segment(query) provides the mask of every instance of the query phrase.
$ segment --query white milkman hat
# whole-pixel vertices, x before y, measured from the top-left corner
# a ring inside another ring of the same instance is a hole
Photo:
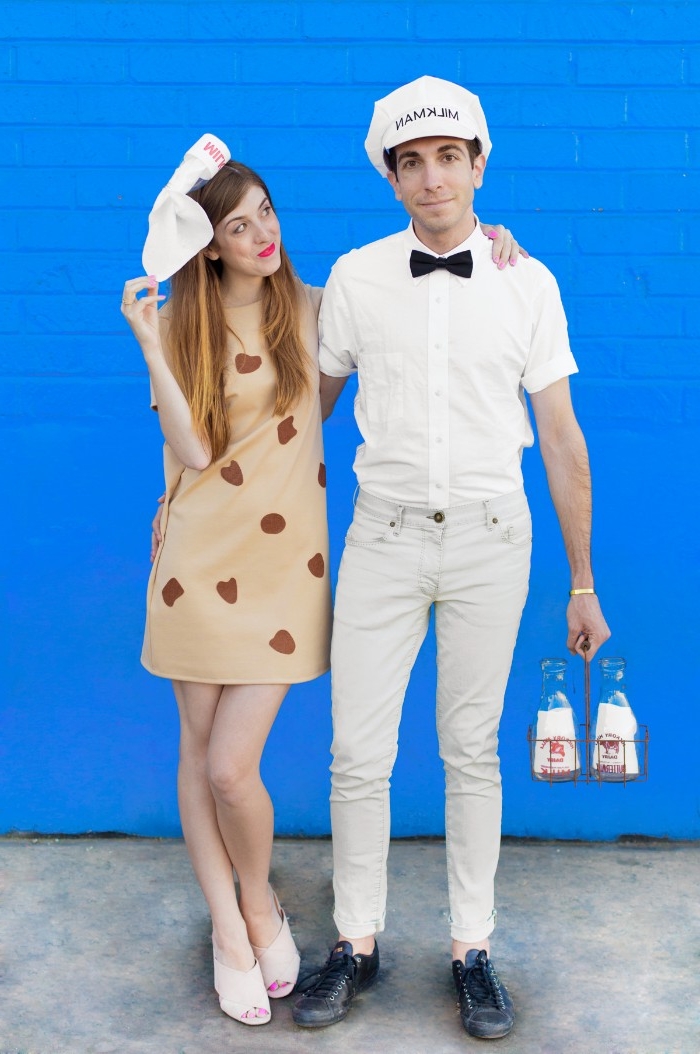
[[[212,134],[205,134],[187,151],[181,164],[156,199],[149,217],[149,229],[142,255],[145,274],[154,275],[159,282],[169,278],[212,241],[213,229],[204,209],[187,194],[212,179],[230,158],[230,151],[224,142]]]
[[[431,136],[445,136],[468,140],[479,138],[483,153],[487,158],[492,148],[485,117],[478,96],[457,84],[430,76],[423,76],[397,89],[375,103],[373,116],[364,145],[370,161],[381,175],[386,176],[384,151],[413,139]]]

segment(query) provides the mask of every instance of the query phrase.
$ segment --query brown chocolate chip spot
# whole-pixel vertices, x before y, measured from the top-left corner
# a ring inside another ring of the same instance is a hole
[[[274,650],[282,654],[292,654],[295,650],[295,641],[289,632],[285,630],[279,630],[269,642],[270,647]]]
[[[294,425],[294,419],[292,415],[282,421],[277,427],[279,443],[283,445],[289,442],[298,433]]]
[[[309,560],[307,565],[311,574],[318,578],[322,578],[325,571],[325,564],[323,556],[321,553],[317,553]]]
[[[253,372],[260,368],[262,361],[261,357],[257,356],[250,356],[244,353],[240,353],[235,356],[235,364],[237,371],[241,374],[248,374]]]
[[[163,600],[168,607],[172,607],[176,601],[180,597],[185,593],[183,588],[176,578],[171,578],[162,589]]]
[[[221,581],[217,583],[216,589],[221,598],[229,604],[234,604],[237,600],[237,583],[235,578],[231,578],[227,581]]]
[[[319,467],[318,476],[318,481],[321,487],[326,488],[326,467],[324,463],[320,463]]]
[[[233,460],[229,465],[224,467],[220,470],[222,478],[228,483],[239,487],[243,482],[243,476],[242,471],[237,461]]]
[[[278,514],[271,513],[264,516],[261,521],[261,528],[264,533],[269,534],[279,534],[286,528],[286,522],[284,517]]]

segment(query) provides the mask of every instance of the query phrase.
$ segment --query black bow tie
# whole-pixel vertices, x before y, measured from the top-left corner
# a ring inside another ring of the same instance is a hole
[[[470,278],[473,270],[472,254],[469,250],[455,253],[448,257],[436,257],[413,249],[410,256],[410,269],[413,277],[419,277],[430,273],[438,268],[445,268],[451,273],[464,278]]]

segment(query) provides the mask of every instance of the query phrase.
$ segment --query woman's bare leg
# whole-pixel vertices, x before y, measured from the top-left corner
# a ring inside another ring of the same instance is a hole
[[[240,891],[240,912],[245,920],[249,942],[260,947],[269,947],[280,929],[280,919],[273,907],[268,884],[274,825],[272,802],[260,776],[260,759],[270,730],[288,689],[288,685],[234,685],[222,689],[210,736],[208,758],[208,777],[215,805],[218,830],[238,876]]]
[[[240,970],[249,970],[255,961],[237,902],[232,863],[218,827],[215,804],[209,783],[207,762],[212,729],[223,686],[184,682],[173,682],[180,718],[180,752],[178,774],[178,796],[181,824],[191,863],[210,910],[218,956],[224,964]]]

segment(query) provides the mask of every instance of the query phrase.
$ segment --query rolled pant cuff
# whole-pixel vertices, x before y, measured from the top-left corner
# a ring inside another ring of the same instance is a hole
[[[342,920],[336,913],[333,917],[339,934],[350,939],[358,939],[373,936],[383,931],[385,926],[385,918],[364,923],[358,924]]]
[[[496,922],[496,912],[494,911],[491,917],[485,925],[483,924],[478,927],[461,927],[452,923],[450,931],[452,940],[473,945],[475,947],[481,942],[487,940],[494,931]]]

